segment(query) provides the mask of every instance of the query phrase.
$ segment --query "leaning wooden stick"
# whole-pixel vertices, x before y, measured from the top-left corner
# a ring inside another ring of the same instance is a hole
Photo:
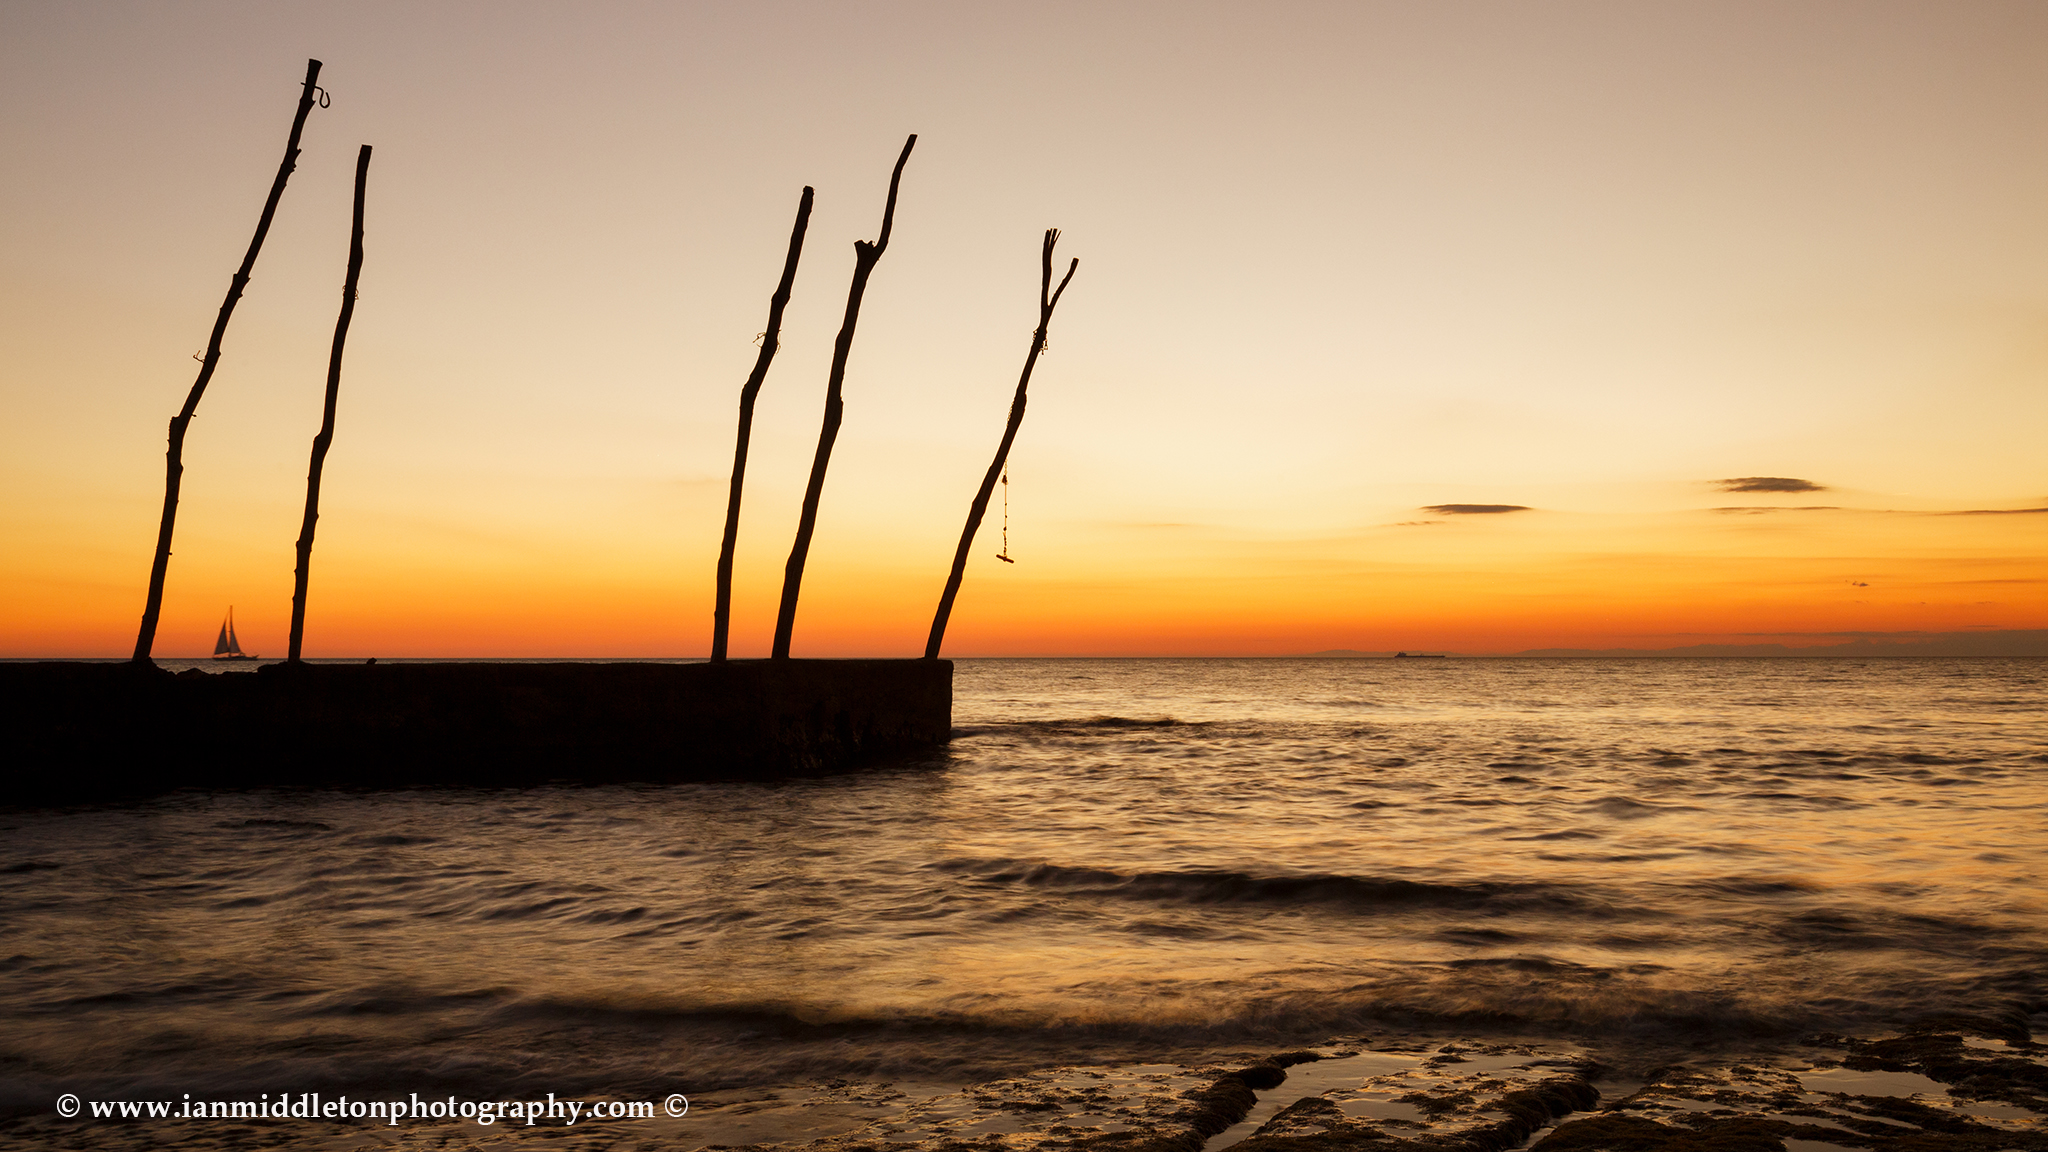
[[[720,663],[727,659],[733,565],[751,426],[756,400],[779,344],[779,329],[797,270],[808,221],[813,206],[814,190],[808,186],[803,189],[781,279],[771,299],[767,326],[755,365],[741,392],[736,448],[726,518],[716,576],[716,595],[711,661]]]
[[[1057,303],[1077,269],[1079,259],[1073,259],[1055,291],[1052,285],[1053,255],[1059,233],[1057,229],[1048,229],[1043,240],[1040,318],[1013,399],[1006,427],[994,458],[970,506],[968,516],[929,635],[924,658],[935,659],[939,656],[945,630],[962,580],[970,549],[996,484],[1002,473],[1026,408],[1028,384],[1037,360],[1046,345],[1049,323]]]
[[[829,377],[823,424],[802,507],[796,540],[787,563],[772,652],[774,659],[788,659],[802,577],[814,529],[822,487],[842,415],[841,387],[866,282],[888,244],[901,174],[917,138],[913,133],[907,140],[892,173],[881,229],[875,242],[855,241],[856,264],[843,323],[836,339]]]
[[[363,255],[363,233],[366,178],[372,150],[370,145],[360,146],[355,178],[353,223],[349,258],[341,306],[331,348],[322,426],[313,441],[302,530],[296,545],[297,560],[287,661],[294,664],[300,663],[311,554],[318,515],[319,493],[324,464],[333,437],[340,377],[346,338],[354,310]]]
[[[309,60],[303,87],[283,157],[250,244],[219,311],[199,373],[179,414],[170,421],[167,454],[166,490],[145,607],[132,660],[143,663],[149,662],[158,623],[173,534],[182,474],[182,448],[186,432],[218,362],[225,330],[248,281],[289,177],[295,167],[302,130],[319,90],[316,81],[322,66],[320,60]]]

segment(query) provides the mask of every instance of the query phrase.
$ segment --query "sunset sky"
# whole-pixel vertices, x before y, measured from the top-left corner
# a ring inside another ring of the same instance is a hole
[[[230,603],[248,650],[283,654],[304,481],[343,275],[355,151],[371,143],[366,257],[326,476],[306,638],[308,656],[693,656],[705,654],[736,409],[803,185],[818,189],[804,261],[757,417],[739,554],[733,653],[765,656],[854,253],[877,230],[890,164],[915,131],[890,247],[870,282],[795,636],[796,656],[916,655],[1035,324],[1039,235],[1052,225],[1081,266],[1055,320],[1011,466],[1010,566],[997,562],[999,519],[985,524],[948,634],[947,655],[1173,655],[1836,642],[1839,635],[2048,628],[2048,510],[2048,422],[2048,5],[2026,2],[1187,3],[4,4],[0,19],[0,656],[125,656],[135,639],[162,493],[164,440],[277,165],[308,56],[328,90],[186,446],[186,478],[157,654],[205,654]]]

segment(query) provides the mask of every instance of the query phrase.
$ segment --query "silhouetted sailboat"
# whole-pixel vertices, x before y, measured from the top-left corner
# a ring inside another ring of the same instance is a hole
[[[255,660],[258,656],[242,653],[234,629],[232,617],[232,607],[230,607],[220,630],[213,655],[214,660]]]

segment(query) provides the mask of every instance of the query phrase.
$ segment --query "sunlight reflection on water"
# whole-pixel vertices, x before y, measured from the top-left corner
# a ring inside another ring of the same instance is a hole
[[[759,786],[183,795],[111,810],[6,813],[0,901],[12,942],[0,1013],[24,1085],[64,1068],[177,1079],[385,1081],[642,1083],[681,1061],[710,1086],[780,1073],[949,1072],[999,1048],[1305,1043],[1357,1027],[1488,1028],[1616,1042],[1642,1036],[1765,1037],[1824,1027],[1851,1030],[1938,1008],[1985,1012],[2039,991],[2044,913],[2032,878],[2048,872],[2038,821],[2048,741],[2038,661],[1314,661],[964,661],[957,668],[956,740],[942,757],[854,776]]]

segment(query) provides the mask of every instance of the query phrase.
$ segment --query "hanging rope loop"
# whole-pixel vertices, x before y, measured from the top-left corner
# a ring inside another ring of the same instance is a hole
[[[1015,560],[1008,555],[1009,498],[1008,493],[1010,481],[1006,462],[1001,479],[1003,491],[1002,550],[997,554],[996,558],[1006,563],[1014,564]]]

